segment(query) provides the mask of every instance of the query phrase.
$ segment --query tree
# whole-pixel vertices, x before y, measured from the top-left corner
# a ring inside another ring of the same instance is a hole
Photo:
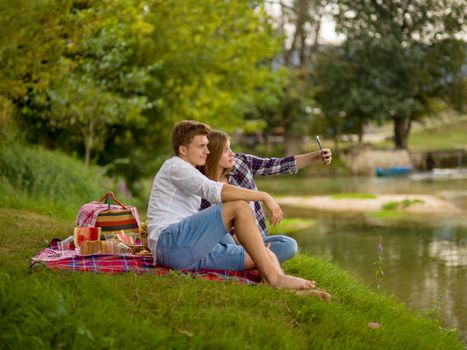
[[[150,2],[147,20],[154,28],[152,39],[145,48],[144,56],[148,62],[157,66],[152,75],[154,79],[149,88],[149,93],[159,102],[153,112],[153,118],[158,117],[168,122],[188,118],[201,120],[231,131],[242,122],[244,113],[266,96],[274,96],[281,79],[280,75],[271,69],[271,60],[278,51],[280,42],[274,38],[270,23],[261,1],[173,0],[156,0]]]
[[[135,2],[122,2],[109,8],[92,8],[97,12],[104,12],[105,15],[95,33],[68,51],[67,58],[76,64],[66,77],[55,82],[47,91],[48,103],[50,109],[47,115],[50,123],[59,128],[66,129],[73,134],[77,135],[76,139],[84,146],[85,165],[89,166],[92,151],[104,152],[105,141],[108,137],[124,139],[125,135],[109,135],[112,125],[128,126],[133,125],[145,126],[147,121],[142,112],[151,105],[145,93],[144,88],[149,79],[152,66],[140,66],[133,61],[135,48],[139,40],[153,29],[139,17],[144,9]],[[112,144],[105,152],[112,152]],[[125,17],[121,19],[121,13],[125,13]]]
[[[337,31],[346,35],[347,40],[341,53],[337,53],[337,65],[343,69],[335,70],[335,74],[327,76],[328,80],[322,80],[322,96],[331,94],[337,81],[343,76],[348,76],[349,87],[339,98],[353,100],[350,104],[350,112],[376,119],[391,119],[394,123],[394,139],[396,148],[407,148],[407,141],[412,121],[421,117],[429,111],[431,98],[442,95],[442,91],[448,91],[450,86],[459,82],[462,78],[462,67],[465,62],[466,43],[456,37],[464,28],[465,7],[462,1],[454,0],[429,1],[415,0],[392,0],[388,1],[372,0],[359,1],[339,0],[336,3],[336,13]],[[345,73],[345,69],[350,69],[350,73]],[[363,101],[358,101],[355,96]]]
[[[122,139],[132,137],[124,131],[121,135],[111,135],[110,131],[114,125],[137,125],[143,127],[145,120],[141,112],[150,105],[144,93],[144,86],[149,77],[150,66],[142,67],[134,64],[135,49],[139,41],[151,31],[152,27],[143,21],[141,15],[144,11],[142,1],[99,2],[99,1],[64,1],[61,7],[50,1],[39,2],[42,6],[33,7],[34,13],[30,23],[25,22],[26,30],[18,35],[18,44],[12,46],[12,64],[3,71],[19,77],[11,82],[18,86],[19,93],[8,95],[17,108],[16,118],[22,130],[26,130],[28,140],[41,143],[50,148],[60,148],[69,151],[83,150],[85,165],[89,164],[93,150],[97,157],[103,150],[108,136],[122,143]],[[37,45],[43,44],[48,49],[42,58],[35,50],[36,45],[29,45],[31,30],[50,20],[52,24],[56,24],[53,31],[43,37],[38,28],[37,33]],[[28,81],[27,77],[37,75],[47,78]],[[16,4],[16,11],[28,6],[25,2]],[[16,17],[7,17],[6,23],[15,23]],[[104,153],[112,153],[112,144]],[[27,50],[23,58],[21,50]],[[56,44],[52,49],[50,42]],[[14,29],[10,24],[9,32]],[[51,66],[45,65],[50,61]]]
[[[138,123],[145,124],[145,119],[140,115],[146,104],[146,97],[122,97],[117,94],[107,91],[97,84],[90,75],[76,73],[59,82],[48,93],[51,108],[49,122],[59,128],[74,129],[73,134],[78,142],[84,146],[84,161],[86,168],[90,164],[92,152],[104,152],[105,138],[108,136],[109,126],[115,124],[124,125],[132,123]]]
[[[2,112],[2,129],[6,132],[7,122],[11,120],[14,114],[16,105],[27,96],[30,91],[37,93],[43,93],[54,78],[63,74],[68,66],[66,61],[61,60],[61,56],[66,47],[66,39],[61,35],[64,31],[63,27],[62,14],[70,9],[69,3],[63,2],[54,2],[43,0],[34,1],[20,0],[2,0],[0,4],[0,106]],[[74,26],[70,26],[65,30],[72,32]]]
[[[263,111],[263,115],[271,127],[279,126],[284,128],[285,132],[286,152],[291,155],[300,151],[302,144],[302,137],[308,130],[307,126],[312,124],[314,116],[310,111],[316,104],[313,98],[314,87],[310,77],[310,71],[314,64],[316,54],[318,50],[322,19],[326,15],[328,10],[327,5],[329,1],[323,0],[306,0],[284,1],[277,0],[268,2],[276,7],[279,13],[275,21],[277,34],[283,38],[281,55],[278,63],[287,69],[287,80],[281,91],[281,100],[274,106],[269,106]]]
[[[7,106],[2,111],[11,112],[29,142],[42,144],[50,149],[58,148],[83,156],[87,165],[91,161],[101,164],[119,163],[118,167],[108,166],[119,173],[125,172],[128,178],[134,179],[142,175],[141,171],[153,172],[158,157],[166,157],[168,150],[168,135],[175,121],[188,118],[200,120],[230,131],[241,125],[245,114],[254,111],[257,106],[274,102],[283,82],[283,72],[272,70],[271,61],[280,49],[280,41],[275,37],[262,1],[128,0],[70,0],[58,2],[49,0],[27,1],[5,0],[9,5],[0,5],[0,43],[0,77],[6,83],[0,87],[0,104]],[[3,112],[0,116],[2,122],[7,119]],[[21,12],[28,16],[17,16]]]

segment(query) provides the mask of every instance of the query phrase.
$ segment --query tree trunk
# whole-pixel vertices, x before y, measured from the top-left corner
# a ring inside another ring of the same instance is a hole
[[[394,118],[394,138],[395,148],[398,149],[407,149],[408,136],[410,131],[411,126],[411,122],[410,118]]]
[[[358,132],[358,143],[361,144],[362,144],[363,140],[363,128],[361,127]]]
[[[314,29],[314,33],[313,42],[311,46],[308,61],[307,63],[315,63],[315,57],[318,51],[319,47],[319,37],[321,30],[321,24],[322,14],[320,13],[316,23],[315,22]]]

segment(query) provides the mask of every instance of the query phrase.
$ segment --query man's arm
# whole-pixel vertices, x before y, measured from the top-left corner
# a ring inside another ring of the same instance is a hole
[[[171,167],[166,177],[172,184],[187,192],[198,196],[207,200],[212,203],[221,203],[222,200],[221,195],[222,183],[213,181],[209,179],[193,166],[184,161],[181,160]]]
[[[262,201],[272,214],[270,220],[270,224],[276,224],[280,222],[283,218],[283,214],[281,209],[279,205],[268,193],[260,191],[251,190],[227,184],[224,184],[221,191],[221,196],[222,202],[234,201],[238,200],[251,201]]]
[[[299,155],[295,155],[296,165],[297,169],[301,169],[312,164],[314,162],[320,159],[327,165],[331,163],[332,159],[332,154],[330,149],[323,148],[323,150],[321,151],[316,151],[304,154]]]

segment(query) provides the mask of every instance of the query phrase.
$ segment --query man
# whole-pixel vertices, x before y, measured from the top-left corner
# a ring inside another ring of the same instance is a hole
[[[197,269],[206,268],[213,269],[240,270],[258,268],[264,281],[273,287],[296,290],[315,288],[315,282],[284,274],[275,255],[265,247],[255,219],[247,201],[262,201],[272,214],[271,223],[275,224],[280,222],[283,216],[282,210],[273,198],[265,192],[250,190],[210,180],[199,172],[196,167],[203,166],[209,153],[207,136],[211,130],[209,126],[195,121],[180,121],[172,131],[172,145],[176,155],[164,163],[155,177],[149,201],[148,212],[149,232],[148,243],[157,264],[179,269]],[[232,227],[235,227],[237,238],[241,245],[230,244],[222,242]],[[203,211],[198,212],[202,197],[213,203],[218,203]]]

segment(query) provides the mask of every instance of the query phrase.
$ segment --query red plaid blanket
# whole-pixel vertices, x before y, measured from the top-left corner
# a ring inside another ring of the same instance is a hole
[[[142,273],[148,272],[161,276],[167,275],[172,271],[177,271],[183,274],[190,275],[195,278],[218,281],[233,281],[242,284],[255,284],[261,281],[258,271],[242,271],[198,270],[199,271],[183,270],[172,270],[168,268],[154,265],[153,257],[144,257],[131,254],[119,255],[104,254],[86,255],[79,255],[73,250],[60,251],[53,243],[49,247],[42,250],[32,259],[31,268],[39,266],[44,266],[52,270],[65,270],[86,272],[113,273],[131,272]]]

